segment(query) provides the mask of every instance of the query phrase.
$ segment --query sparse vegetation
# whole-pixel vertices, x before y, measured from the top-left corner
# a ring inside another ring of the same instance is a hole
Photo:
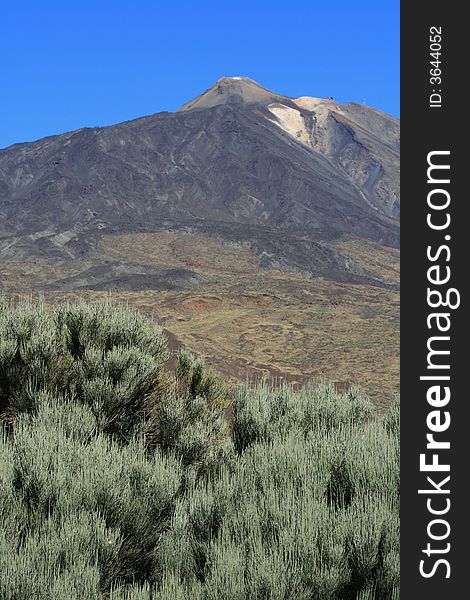
[[[96,257],[85,261],[41,260],[18,263],[6,258],[0,267],[0,289],[6,293],[28,293],[44,290],[54,282],[77,276],[93,266],[107,271],[110,263],[118,262],[130,268],[181,269],[193,271],[204,279],[204,283],[186,289],[161,291],[149,287],[121,290],[109,286],[116,301],[127,303],[156,318],[182,345],[201,356],[225,380],[242,383],[248,378],[283,379],[297,385],[323,380],[338,383],[342,390],[352,381],[383,411],[398,391],[399,373],[399,291],[374,286],[335,282],[328,278],[307,278],[298,273],[260,266],[260,259],[248,245],[227,243],[212,234],[157,231],[149,233],[131,233],[123,235],[102,235]],[[399,254],[397,250],[361,239],[346,237],[334,242],[332,247],[361,266],[368,275],[397,284],[399,274]],[[82,274],[84,288],[78,291],[66,291],[66,286],[45,292],[47,302],[53,303],[83,296],[95,301],[106,298],[109,292],[94,289],[96,281]]]
[[[0,413],[4,427],[0,451],[0,600],[193,600],[310,600],[398,600],[399,418],[397,403],[384,418],[375,417],[372,404],[355,389],[338,395],[331,386],[307,386],[296,392],[289,385],[275,389],[266,384],[242,387],[235,395],[231,424],[224,417],[228,390],[203,362],[186,351],[180,351],[173,372],[163,369],[169,355],[161,328],[132,309],[109,304],[66,303],[49,308],[39,302],[0,303]]]

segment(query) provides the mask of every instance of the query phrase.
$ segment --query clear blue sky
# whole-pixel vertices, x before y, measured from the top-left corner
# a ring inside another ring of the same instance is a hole
[[[0,147],[82,127],[106,125],[165,110],[172,111],[211,85],[221,76],[248,76],[274,91],[291,96],[334,96],[337,100],[362,102],[398,116],[399,108],[399,0],[270,0],[192,0],[188,1],[148,0],[2,0],[0,9]]]

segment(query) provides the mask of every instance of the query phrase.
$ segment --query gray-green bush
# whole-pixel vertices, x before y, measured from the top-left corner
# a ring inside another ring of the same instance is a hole
[[[16,305],[0,301],[0,414],[4,425],[0,448],[0,600],[98,600],[216,600],[291,600],[385,600],[398,598],[399,420],[398,402],[383,419],[372,418],[372,405],[356,391],[340,395],[328,386],[308,386],[296,392],[287,386],[275,390],[266,384],[239,389],[233,403],[233,421],[229,426],[224,416],[228,389],[197,358],[182,350],[173,373],[163,369],[168,356],[162,329],[135,311],[110,304],[65,304],[49,309],[43,303],[21,302]]]
[[[185,498],[178,501],[171,529],[165,537],[161,555],[165,577],[182,597],[224,598],[238,600],[254,598],[291,599],[357,599],[367,597],[377,600],[398,598],[399,573],[398,568],[399,453],[398,438],[389,417],[381,421],[371,421],[371,405],[355,392],[338,396],[329,386],[308,387],[295,394],[289,386],[277,391],[263,385],[255,389],[243,388],[235,399],[233,432],[239,456],[234,468],[203,485],[195,486]],[[158,597],[169,599],[162,591]]]

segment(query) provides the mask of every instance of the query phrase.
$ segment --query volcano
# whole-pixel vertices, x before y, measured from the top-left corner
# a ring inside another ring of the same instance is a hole
[[[35,260],[58,264],[81,261],[85,270],[93,269],[100,238],[106,235],[164,231],[190,231],[217,238],[221,243],[247,246],[259,259],[260,267],[298,272],[308,277],[320,276],[340,281],[382,284],[348,256],[341,253],[333,243],[348,236],[396,249],[399,243],[399,121],[393,117],[363,105],[307,96],[293,99],[270,91],[247,77],[222,77],[211,87],[173,113],[163,112],[107,127],[86,128],[30,143],[16,144],[0,152],[0,256],[5,260]]]

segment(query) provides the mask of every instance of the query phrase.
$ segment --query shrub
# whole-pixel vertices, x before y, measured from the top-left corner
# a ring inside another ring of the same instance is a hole
[[[253,598],[355,600],[359,597],[384,600],[398,597],[398,439],[395,431],[379,421],[370,422],[371,405],[355,393],[338,395],[328,386],[308,387],[295,394],[289,387],[274,391],[264,384],[256,389],[243,388],[235,403],[233,431],[240,456],[233,470],[224,470],[218,478],[194,487],[184,499],[178,502],[171,528],[165,537],[162,548],[163,572],[171,574],[173,585],[182,597],[190,597],[195,586],[202,586],[204,598],[246,600]]]
[[[180,455],[186,465],[194,464],[201,473],[212,469],[232,451],[222,411],[227,391],[203,362],[185,351],[179,354],[174,378],[164,373],[163,368],[168,356],[165,336],[159,326],[136,311],[110,302],[88,304],[84,302],[60,304],[51,309],[41,302],[21,301],[15,306],[3,300],[0,304],[0,412],[4,422],[14,422],[17,415],[25,412],[34,413],[37,409],[37,399],[42,391],[61,397],[70,398],[89,407],[95,419],[98,430],[125,444],[136,434],[143,431],[149,440],[147,446],[175,452]]]
[[[185,350],[181,350],[178,354],[175,369],[176,377],[165,393],[162,401],[153,402],[153,409],[146,430],[146,435],[149,445],[154,444],[165,450],[171,449],[181,456],[184,464],[196,467],[198,476],[214,473],[222,465],[226,465],[231,459],[233,447],[224,415],[227,399],[227,388],[216,378],[212,372],[206,369],[202,360],[196,358]]]
[[[231,454],[231,444],[220,403],[224,392],[216,378],[190,354],[185,354],[186,363],[194,366],[191,373],[172,375],[162,370],[168,355],[162,329],[135,311],[106,302],[102,304],[62,304],[50,309],[42,302],[22,301],[16,305],[0,302],[0,413],[4,426],[1,465],[1,538],[2,558],[9,567],[1,570],[2,597],[40,598],[69,589],[80,598],[90,597],[132,581],[153,582],[157,572],[159,539],[169,526],[175,503],[187,482],[201,477]],[[183,406],[179,435],[159,438],[153,432],[166,430],[165,424],[174,406]],[[81,567],[88,583],[80,587],[77,579]]]
[[[2,441],[1,511],[3,539],[2,555],[8,565],[2,570],[1,583],[24,599],[47,597],[46,591],[63,578],[64,583],[74,576],[78,561],[96,584],[96,589],[108,589],[114,581],[148,580],[151,574],[160,536],[168,526],[182,479],[182,467],[176,458],[156,453],[150,457],[146,455],[143,441],[138,439],[123,447],[96,429],[90,408],[73,402],[53,399],[43,394],[37,401],[37,412],[19,417],[14,436]]]
[[[354,423],[359,425],[368,421],[372,415],[373,405],[354,388],[345,394],[337,394],[332,385],[307,385],[295,394],[289,385],[284,385],[279,389],[275,389],[264,383],[252,388],[245,386],[237,393],[233,406],[234,419],[233,434],[236,449],[241,452],[251,444],[258,441],[268,441],[295,428],[302,436],[312,430],[328,431],[339,426]]]
[[[37,393],[43,391],[72,396],[91,407],[103,430],[121,436],[129,435],[137,424],[145,410],[145,399],[149,392],[157,386],[162,376],[162,368],[166,358],[165,339],[161,328],[135,311],[108,303],[89,305],[83,302],[76,304],[62,304],[50,310],[42,303],[23,301],[14,306],[3,300],[0,304],[0,409],[4,415],[12,415],[35,410]]]
[[[15,306],[0,302],[0,415],[4,424],[0,448],[0,598],[12,600],[179,600],[279,600],[394,600],[398,598],[399,424],[398,402],[384,418],[372,420],[372,405],[355,390],[339,395],[330,386],[307,386],[295,393],[289,385],[275,390],[266,384],[241,388],[235,396],[232,427],[224,418],[228,390],[199,360],[184,350],[178,354],[174,375],[164,369],[167,353],[162,329],[134,311],[110,305],[66,304],[50,309],[40,303],[22,302]]]

